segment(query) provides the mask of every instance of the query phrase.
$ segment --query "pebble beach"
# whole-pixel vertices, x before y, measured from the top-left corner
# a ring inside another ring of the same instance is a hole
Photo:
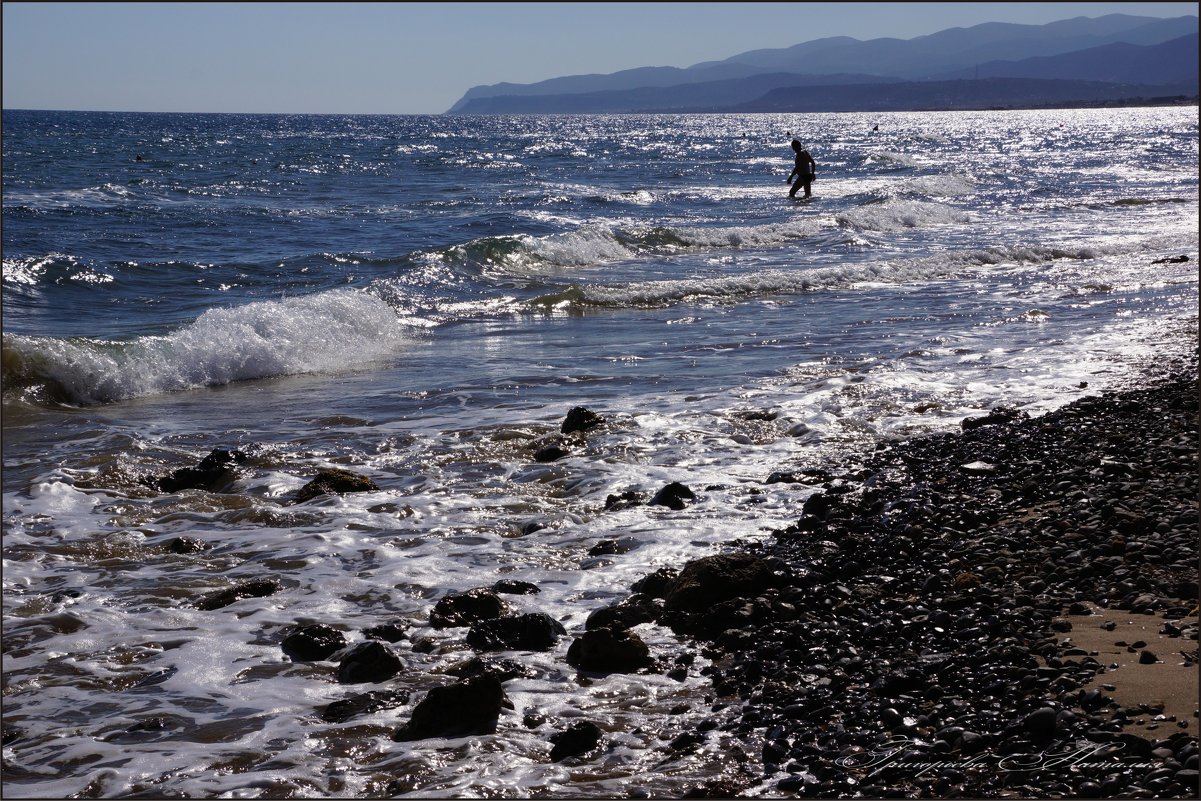
[[[700,613],[666,613],[664,621],[705,641],[716,694],[744,702],[721,727],[743,735],[762,734],[762,749],[727,778],[694,788],[695,797],[741,796],[748,788],[801,797],[1085,797],[1197,797],[1197,702],[1197,364],[1195,358],[1156,365],[1126,389],[1088,397],[1033,419],[1001,408],[986,417],[967,418],[960,433],[890,443],[838,475],[792,474],[786,480],[819,481],[825,491],[810,498],[796,525],[777,532],[774,542],[742,552],[767,564],[777,580],[771,590],[741,593]],[[1152,642],[1122,639],[1132,627]]]

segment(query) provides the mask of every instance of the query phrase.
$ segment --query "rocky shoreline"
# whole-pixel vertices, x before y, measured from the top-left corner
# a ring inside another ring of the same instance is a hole
[[[983,418],[964,420],[963,431],[884,445],[862,463],[839,471],[778,474],[775,479],[822,483],[797,522],[765,543],[740,543],[742,553],[710,558],[640,582],[623,606],[662,609],[658,621],[702,642],[716,696],[740,700],[719,728],[746,741],[762,738],[761,763],[732,767],[725,778],[695,787],[691,797],[734,797],[751,791],[807,797],[1197,797],[1198,383],[1195,355],[1145,375],[1142,388],[1087,397],[1038,418],[1002,408]],[[1188,715],[1164,715],[1162,699],[1126,706],[1110,697],[1118,664],[1075,645],[1071,628],[1099,627],[1097,609],[1152,619],[1173,650],[1155,653],[1142,643],[1138,663],[1176,670]],[[695,608],[673,597],[686,574],[707,573]]]
[[[779,469],[765,480],[813,486],[796,522],[766,540],[730,541],[727,552],[647,574],[620,603],[594,610],[564,656],[584,686],[609,673],[659,673],[676,681],[704,675],[711,714],[670,741],[671,758],[693,752],[722,755],[684,797],[1198,798],[1197,688],[1198,578],[1198,370],[1196,354],[1165,362],[1137,379],[1141,386],[1082,398],[1040,418],[1004,407],[962,422],[963,431],[880,444],[875,452],[834,467]],[[551,762],[588,763],[605,747],[605,730],[593,720],[565,725],[510,703],[503,684],[531,669],[495,653],[552,650],[568,632],[560,622],[512,600],[540,589],[524,582],[501,580],[492,586],[444,595],[429,612],[430,629],[468,629],[463,643],[479,655],[443,669],[451,683],[427,691],[392,734],[399,741],[493,733],[503,715],[545,735]],[[330,724],[410,704],[411,692],[386,685],[406,669],[394,645],[429,654],[440,647],[403,619],[346,636],[340,624],[298,624],[278,631],[279,645],[288,660],[324,664],[332,680],[348,686],[385,685],[337,700],[315,712]],[[249,458],[242,452],[217,449],[197,465],[140,481],[155,492],[228,491]],[[559,432],[529,445],[536,461],[554,460],[604,420],[582,408],[571,411]],[[299,504],[324,495],[379,490],[368,477],[327,468],[286,501]],[[267,576],[198,596],[192,604],[210,612],[281,591],[281,580]],[[685,485],[673,482],[651,498],[634,491],[608,497],[606,510],[645,504],[681,509],[697,499]],[[685,648],[673,658],[651,652],[637,628],[652,622],[673,630]],[[207,544],[179,536],[162,545],[175,554],[199,553]],[[399,780],[377,790],[389,796],[418,788]],[[620,553],[621,541],[602,541],[590,553]],[[24,734],[5,725],[6,745]],[[1143,669],[1156,669],[1157,682],[1147,682]],[[704,707],[672,711],[707,715]]]

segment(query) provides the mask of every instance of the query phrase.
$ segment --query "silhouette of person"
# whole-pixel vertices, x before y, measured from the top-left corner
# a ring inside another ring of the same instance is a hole
[[[796,154],[795,167],[786,180],[793,181],[794,175],[796,179],[791,188],[789,194],[789,198],[795,198],[797,191],[803,187],[804,191],[804,197],[811,197],[811,182],[815,177],[816,165],[810,154],[798,140],[793,139],[791,145]]]

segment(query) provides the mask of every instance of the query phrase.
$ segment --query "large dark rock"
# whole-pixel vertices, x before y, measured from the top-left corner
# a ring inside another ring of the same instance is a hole
[[[452,685],[432,689],[414,709],[410,721],[396,731],[393,740],[402,742],[436,737],[451,738],[494,733],[502,708],[512,708],[512,704],[504,693],[500,680],[490,673],[483,673]]]
[[[717,603],[735,598],[752,597],[777,584],[777,579],[769,562],[748,554],[730,554],[705,557],[687,563],[676,578],[670,583],[664,601],[664,608],[671,611],[702,612]]]
[[[544,613],[527,613],[478,622],[472,626],[466,638],[467,644],[478,650],[520,650],[543,651],[549,650],[557,644],[558,638],[567,632],[560,623]]]
[[[200,610],[210,611],[222,608],[245,598],[270,596],[281,589],[281,583],[275,579],[260,579],[241,583],[232,587],[205,595],[197,601],[196,606]]]
[[[435,629],[468,626],[481,621],[498,618],[508,612],[507,607],[494,590],[483,588],[475,588],[462,593],[450,594],[439,600],[430,614],[430,623]]]
[[[339,682],[346,684],[353,684],[385,681],[397,675],[404,667],[402,662],[388,646],[378,641],[370,640],[356,646],[341,659],[337,676]]]
[[[566,655],[567,663],[583,671],[606,673],[631,673],[650,666],[653,662],[646,644],[636,633],[624,628],[601,628],[588,631],[573,641]]]
[[[378,491],[380,488],[368,477],[350,471],[338,469],[325,469],[318,472],[317,476],[296,492],[295,501],[300,503],[325,494],[342,494],[358,492]]]
[[[561,426],[561,433],[568,434],[579,431],[586,431],[601,425],[605,422],[603,418],[591,411],[583,407],[574,407],[568,413]]]
[[[323,624],[313,624],[300,627],[289,634],[281,643],[281,647],[285,654],[295,661],[317,661],[326,659],[346,645],[345,637],[341,632]]]
[[[168,476],[146,481],[149,485],[165,493],[173,493],[188,489],[198,489],[210,492],[223,492],[228,490],[230,486],[239,476],[237,467],[246,461],[246,454],[238,450],[214,449],[195,467],[187,467],[175,470]]]
[[[583,755],[597,748],[601,741],[602,731],[598,725],[589,721],[578,721],[563,731],[550,736],[550,741],[554,744],[549,758],[554,762],[558,762],[569,757]]]

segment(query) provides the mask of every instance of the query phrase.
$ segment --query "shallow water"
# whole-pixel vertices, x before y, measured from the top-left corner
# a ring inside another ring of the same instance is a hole
[[[827,465],[889,437],[946,429],[1004,402],[1037,412],[1120,383],[1134,362],[1188,348],[1197,308],[1197,109],[1149,109],[801,116],[322,117],[4,113],[4,720],[21,733],[5,746],[5,796],[117,795],[519,797],[672,796],[758,755],[758,745],[717,732],[688,754],[671,750],[672,739],[737,706],[738,698],[714,698],[698,654],[683,682],[656,675],[579,678],[563,657],[591,611],[625,597],[633,580],[793,523],[811,487],[764,481],[774,470]],[[536,583],[539,595],[505,597],[515,611],[547,611],[569,630],[551,653],[504,653],[532,671],[504,685],[514,705],[492,736],[396,743],[389,736],[448,667],[472,655],[461,629],[431,629],[427,615],[439,597],[507,577]],[[277,643],[293,622],[328,622],[359,643],[363,629],[395,619],[410,625],[410,640],[395,645],[408,668],[385,685],[338,685],[333,662],[292,664]],[[140,482],[197,462],[214,447],[238,447],[251,456],[232,493],[154,493]],[[609,421],[563,460],[535,463],[532,448],[580,404]],[[381,490],[293,504],[288,497],[324,466],[368,474]],[[381,687],[411,690],[411,703],[334,725],[319,720],[326,703]],[[608,732],[602,753],[578,762],[551,763],[549,736],[584,717]],[[790,132],[801,131],[820,168],[811,202],[786,199]],[[190,605],[200,594],[263,575],[279,578],[283,591],[206,613]],[[678,480],[700,496],[683,512],[644,506],[606,512],[608,494],[654,491]],[[667,661],[697,649],[652,625],[636,630]],[[182,535],[211,545],[201,554],[171,554],[164,545]],[[590,555],[600,540],[618,540],[621,554]],[[522,723],[533,710],[547,717],[536,729]]]

